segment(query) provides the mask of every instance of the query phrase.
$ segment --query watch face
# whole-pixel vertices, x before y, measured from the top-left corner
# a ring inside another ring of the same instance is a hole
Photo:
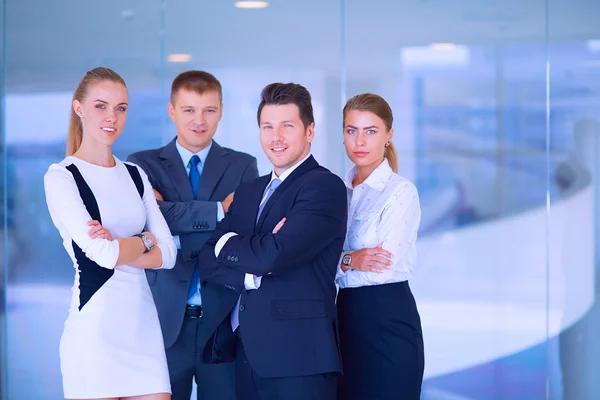
[[[344,265],[349,265],[351,261],[351,256],[347,254],[347,255],[344,256],[342,261]]]
[[[152,246],[152,240],[146,236],[144,235],[142,235],[144,243],[146,247],[146,248],[150,249]]]

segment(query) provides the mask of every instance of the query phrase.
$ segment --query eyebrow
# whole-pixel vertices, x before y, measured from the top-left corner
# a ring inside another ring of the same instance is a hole
[[[375,125],[371,125],[363,128],[362,129],[366,130],[376,128],[374,129],[379,129],[379,127]],[[359,129],[359,128],[352,125],[346,125],[346,128]]]
[[[296,121],[292,120],[284,120],[286,121],[281,121],[281,124],[288,123],[294,123],[295,125]],[[273,124],[269,121],[263,121],[259,124],[263,125],[266,124],[271,124],[271,125]]]
[[[209,105],[210,106],[202,107],[205,109],[219,109],[219,106]],[[195,107],[190,105],[183,105],[178,108],[188,108],[195,109]]]
[[[97,99],[96,98],[95,102],[98,102],[108,105],[109,103],[103,100]],[[128,103],[124,102],[120,103],[117,105],[128,105]]]

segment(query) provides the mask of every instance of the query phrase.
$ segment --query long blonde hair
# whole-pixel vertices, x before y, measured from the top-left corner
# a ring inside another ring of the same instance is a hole
[[[381,96],[370,93],[364,93],[352,97],[346,104],[343,110],[343,118],[344,122],[348,112],[353,110],[362,111],[368,111],[373,113],[383,120],[384,123],[388,132],[392,129],[393,119],[393,114],[390,106]],[[397,152],[392,142],[387,142],[384,155],[393,171],[397,173],[398,171],[398,163]]]
[[[78,100],[79,102],[83,102],[87,95],[89,87],[93,84],[104,81],[109,81],[121,84],[126,87],[126,85],[122,77],[111,69],[103,67],[97,67],[87,72],[78,85],[73,95],[73,101]],[[67,156],[71,156],[78,150],[81,145],[83,137],[83,129],[80,117],[75,112],[71,104],[71,110],[69,127],[68,131],[67,146],[66,152]]]

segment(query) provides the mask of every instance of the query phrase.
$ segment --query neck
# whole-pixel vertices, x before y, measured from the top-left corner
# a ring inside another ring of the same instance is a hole
[[[203,150],[207,148],[212,142],[212,140],[202,146],[191,146],[184,143],[178,137],[177,141],[179,144],[180,145],[189,151],[195,154],[196,153],[198,153]]]
[[[354,187],[359,185],[363,183],[371,174],[381,163],[382,161],[364,166],[360,166],[356,165],[356,169],[357,173],[352,182],[353,186]]]
[[[74,156],[79,158],[92,164],[104,167],[112,167],[116,165],[112,152],[112,147],[109,145],[101,145],[87,142],[84,139],[79,149],[75,152]]]

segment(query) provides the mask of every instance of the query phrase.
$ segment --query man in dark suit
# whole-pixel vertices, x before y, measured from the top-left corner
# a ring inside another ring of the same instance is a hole
[[[198,387],[198,400],[235,400],[233,363],[218,365],[201,364],[201,350],[197,344],[205,342],[210,334],[204,321],[204,312],[210,301],[203,295],[197,267],[206,261],[198,257],[200,249],[228,210],[235,190],[240,183],[258,177],[256,158],[220,146],[212,139],[222,115],[222,88],[218,80],[210,74],[202,71],[188,71],[179,75],[172,84],[171,99],[168,108],[169,115],[176,125],[177,137],[163,148],[135,153],[127,159],[144,169],[154,189],[161,210],[169,226],[179,250],[175,267],[171,270],[157,271],[147,270],[147,276],[156,304],[164,338],[171,383],[173,400],[189,400],[194,376]]]
[[[236,359],[236,392],[238,400],[278,399],[295,400],[333,400],[336,395],[337,375],[342,370],[338,346],[335,276],[346,232],[347,210],[346,189],[341,179],[319,165],[310,154],[310,146],[314,136],[314,119],[309,91],[300,85],[275,83],[264,88],[258,111],[261,145],[274,166],[272,173],[241,185],[227,214],[200,252],[201,259],[200,274],[205,282],[204,292],[220,299],[217,309],[211,308],[207,320],[213,332],[204,349],[203,361],[216,363]]]

